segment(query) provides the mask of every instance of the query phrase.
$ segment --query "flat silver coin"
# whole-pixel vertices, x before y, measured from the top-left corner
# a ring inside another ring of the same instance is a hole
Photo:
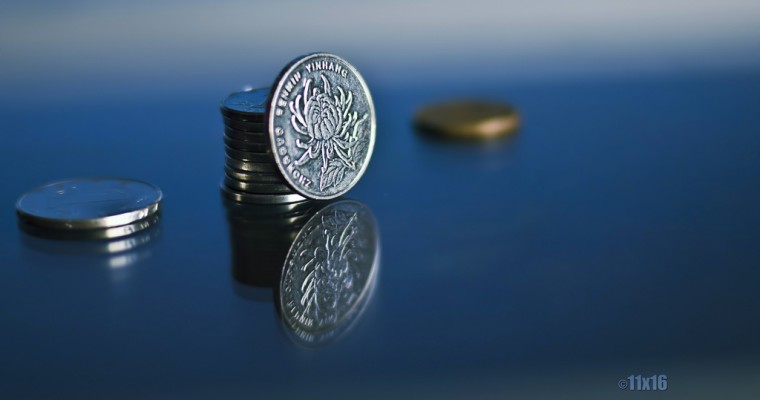
[[[316,53],[297,58],[283,70],[274,85],[267,116],[268,130],[278,166],[287,180],[298,193],[313,199],[331,199],[344,194],[356,184],[363,174],[371,157],[375,141],[376,119],[372,98],[363,79],[352,65],[337,56],[324,53]]]
[[[272,183],[279,183],[285,185],[284,179],[279,172],[273,173],[261,173],[249,172],[233,169],[229,167],[225,167],[225,174],[230,177],[237,180],[247,182]]]
[[[275,172],[280,173],[276,166],[272,157],[270,157],[266,160],[253,162],[239,160],[232,158],[229,155],[225,156],[225,164],[231,168],[232,168],[248,172]]]
[[[238,191],[256,194],[288,194],[293,193],[292,189],[284,183],[269,183],[247,182],[237,180],[225,175],[224,184],[228,187]]]
[[[289,250],[279,285],[279,307],[286,329],[298,343],[308,346],[321,346],[334,339],[347,330],[360,315],[373,287],[379,266],[379,235],[374,217],[369,209],[361,203],[351,200],[340,200],[321,209],[304,225]]]
[[[270,90],[271,89],[267,87],[232,93],[223,100],[220,108],[223,115],[233,118],[246,121],[263,122],[265,118],[266,107]]]
[[[53,229],[87,229],[110,228],[125,225],[151,216],[159,210],[162,194],[160,189],[145,182],[130,179],[112,178],[84,178],[53,183],[33,190],[21,196],[16,207],[19,218],[30,224]]]
[[[294,193],[292,194],[254,194],[237,191],[222,184],[221,187],[221,192],[225,199],[230,200],[235,202],[257,204],[277,204],[294,203],[308,200],[300,195]]]

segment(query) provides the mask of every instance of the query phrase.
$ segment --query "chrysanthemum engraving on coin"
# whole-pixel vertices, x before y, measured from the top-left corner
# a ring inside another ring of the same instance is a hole
[[[269,132],[278,167],[290,185],[302,195],[316,199],[330,199],[341,195],[354,186],[366,169],[374,145],[375,127],[374,105],[366,85],[357,71],[346,61],[332,54],[318,53],[302,57],[287,66],[275,83],[269,107]]]
[[[348,170],[356,170],[356,162],[351,158],[359,141],[360,131],[369,114],[365,113],[360,117],[356,111],[352,112],[353,96],[352,92],[337,86],[337,92],[333,93],[329,80],[321,73],[322,89],[314,88],[309,91],[312,80],[307,78],[303,86],[303,93],[296,96],[295,100],[289,102],[289,107],[292,113],[291,119],[292,125],[296,132],[305,137],[305,142],[300,139],[296,139],[296,146],[306,151],[296,160],[296,165],[302,165],[320,156],[322,164],[320,170],[319,187],[320,191],[341,181]]]
[[[368,208],[360,203],[350,200],[342,200],[326,206],[308,221],[293,243],[287,257],[280,284],[280,304],[283,320],[295,336],[305,344],[312,345],[326,341],[339,334],[343,326],[355,319],[365,303],[377,272],[378,265],[379,241],[374,218]]]

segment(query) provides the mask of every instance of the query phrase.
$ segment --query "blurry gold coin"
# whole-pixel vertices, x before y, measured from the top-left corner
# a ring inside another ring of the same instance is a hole
[[[415,116],[415,126],[426,133],[453,139],[476,140],[485,140],[507,135],[516,131],[521,123],[518,112],[510,105],[498,102],[477,100],[462,100],[443,102],[429,105],[420,109]]]

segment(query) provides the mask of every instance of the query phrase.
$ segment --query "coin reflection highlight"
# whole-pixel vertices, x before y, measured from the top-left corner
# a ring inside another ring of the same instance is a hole
[[[274,302],[286,334],[293,342],[306,347],[320,347],[332,343],[352,328],[362,315],[372,297],[379,269],[380,240],[376,221],[370,209],[362,203],[352,200],[339,200],[330,202],[305,202],[296,204],[272,206],[257,206],[232,203],[227,204],[231,230],[232,258],[232,274],[236,281],[247,286],[249,290],[236,286],[235,290],[240,296],[260,300],[263,288],[273,288]]]
[[[160,234],[160,218],[158,214],[150,218],[120,227],[82,231],[63,231],[40,228],[20,221],[19,226],[23,234],[21,238],[24,246],[36,253],[53,256],[57,259],[61,257],[81,257],[88,263],[98,263],[112,270],[121,269],[134,264],[150,256],[150,250],[148,244],[154,241]]]

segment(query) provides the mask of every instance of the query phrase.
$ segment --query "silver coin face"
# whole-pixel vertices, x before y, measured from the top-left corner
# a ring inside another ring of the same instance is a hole
[[[273,88],[267,116],[269,133],[278,166],[292,187],[302,195],[315,199],[331,199],[339,196],[351,189],[362,176],[371,157],[374,145],[376,120],[373,102],[368,89],[363,79],[352,65],[337,56],[324,53],[314,53],[297,59],[284,69]]]
[[[260,88],[247,91],[233,93],[223,100],[222,105],[222,110],[238,114],[261,114],[262,118],[266,110],[266,104],[270,89],[268,88]]]
[[[21,196],[17,203],[17,212],[20,217],[31,224],[58,229],[81,229],[108,228],[125,225],[157,213],[162,197],[162,192],[157,187],[141,181],[116,178],[84,178],[53,183],[33,190]]]
[[[362,204],[351,200],[342,200],[328,205],[316,213],[299,232],[288,253],[280,280],[279,299],[282,318],[288,331],[302,344],[309,346],[322,345],[345,332],[361,313],[373,286],[379,265],[379,237],[374,217],[369,209]]]

